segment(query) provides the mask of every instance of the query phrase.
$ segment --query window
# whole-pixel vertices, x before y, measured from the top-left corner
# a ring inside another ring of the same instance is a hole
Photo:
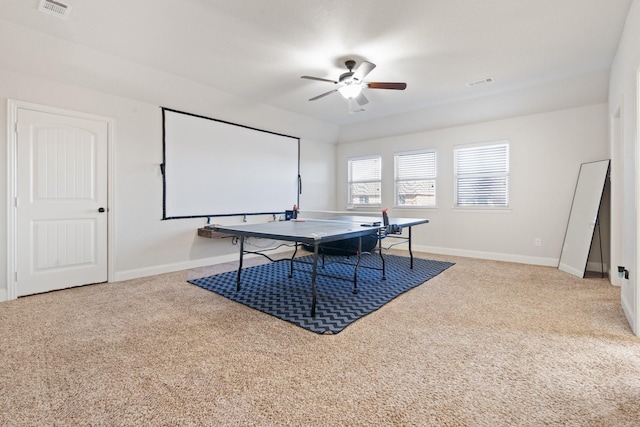
[[[459,147],[454,149],[455,207],[509,207],[509,145],[507,141],[490,144]]]
[[[381,205],[381,156],[370,156],[365,157],[352,158],[348,160],[348,204],[356,206]]]
[[[436,152],[432,150],[427,151],[398,153],[395,156],[395,202],[396,206],[405,207],[411,206],[432,207],[436,205]]]

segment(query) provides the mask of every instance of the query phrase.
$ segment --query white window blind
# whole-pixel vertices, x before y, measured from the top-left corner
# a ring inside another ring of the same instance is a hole
[[[432,150],[427,151],[399,153],[395,155],[395,202],[396,206],[418,206],[427,207],[436,205],[436,152]]]
[[[381,205],[381,156],[370,156],[368,157],[361,157],[348,159],[348,203],[351,205]]]
[[[486,145],[454,148],[455,199],[455,206],[460,207],[509,207],[509,146],[508,142],[502,142]]]

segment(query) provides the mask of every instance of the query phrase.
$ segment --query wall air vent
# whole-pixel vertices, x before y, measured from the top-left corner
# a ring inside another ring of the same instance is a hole
[[[55,16],[62,19],[66,19],[69,15],[71,10],[71,6],[62,2],[54,0],[41,0],[39,5],[38,10],[44,13]]]
[[[467,86],[470,87],[492,83],[495,81],[493,77],[490,77],[482,79],[467,83]]]

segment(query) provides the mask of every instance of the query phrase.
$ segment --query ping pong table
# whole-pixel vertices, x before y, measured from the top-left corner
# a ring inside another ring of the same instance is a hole
[[[311,278],[312,301],[311,306],[311,317],[315,317],[317,296],[316,281],[318,274],[318,261],[321,245],[347,239],[358,239],[360,248],[362,245],[362,238],[367,236],[378,239],[378,249],[382,264],[382,278],[385,279],[384,258],[382,254],[382,240],[386,237],[392,237],[404,239],[408,244],[410,259],[410,268],[413,268],[413,255],[411,247],[412,227],[416,225],[428,223],[428,219],[402,218],[389,218],[389,225],[382,225],[379,218],[362,216],[342,216],[323,219],[309,219],[301,218],[285,221],[277,221],[264,223],[233,225],[215,225],[209,226],[216,231],[235,236],[239,239],[239,265],[237,273],[237,290],[241,290],[241,276],[243,265],[243,258],[245,254],[263,254],[256,251],[245,250],[245,238],[252,237],[291,242],[295,242],[295,250],[290,260],[290,273],[289,277],[293,277],[295,259],[299,244],[313,247],[313,256]],[[360,264],[360,256],[365,254],[357,250],[358,261],[354,268],[354,293],[357,293],[357,271]],[[408,228],[408,237],[402,236],[402,228]]]

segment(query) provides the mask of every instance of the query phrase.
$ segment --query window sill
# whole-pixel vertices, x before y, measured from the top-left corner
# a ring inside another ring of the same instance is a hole
[[[372,208],[381,208],[383,204],[370,204],[366,205],[350,205],[346,206],[345,210],[364,210]]]
[[[452,212],[463,213],[497,213],[495,214],[502,213],[511,213],[512,209],[511,208],[497,207],[452,207]]]
[[[436,210],[439,208],[436,206],[412,206],[398,205],[394,205],[393,208],[403,210],[401,209],[412,210]]]

